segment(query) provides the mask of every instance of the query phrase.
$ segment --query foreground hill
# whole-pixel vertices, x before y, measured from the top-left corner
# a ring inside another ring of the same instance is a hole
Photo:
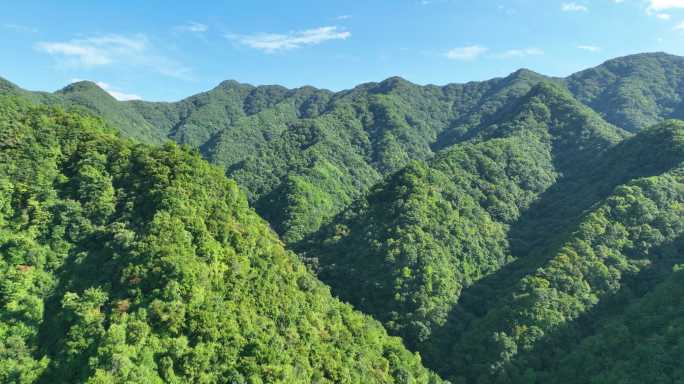
[[[331,297],[329,290],[307,271],[295,255],[285,250],[277,237],[250,208],[236,184],[196,155],[171,144],[155,148],[118,138],[98,119],[45,107],[38,107],[4,96],[0,100],[0,344],[0,381],[4,383],[159,383],[163,382],[242,383],[437,383],[441,381],[421,366],[420,358],[406,350],[398,338],[389,337],[380,324]]]

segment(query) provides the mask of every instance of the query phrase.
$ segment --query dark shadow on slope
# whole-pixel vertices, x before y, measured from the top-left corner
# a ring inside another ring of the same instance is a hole
[[[471,322],[483,317],[499,303],[499,299],[509,294],[522,277],[533,272],[554,256],[583,218],[612,193],[614,188],[635,179],[662,174],[675,166],[684,159],[684,149],[677,140],[678,125],[669,126],[665,124],[649,130],[623,142],[581,167],[582,172],[564,178],[541,195],[537,201],[510,227],[509,240],[512,254],[516,259],[495,272],[479,280],[472,285],[463,289],[458,303],[452,310],[444,326],[435,330],[420,348],[427,366],[438,371],[446,369],[437,363],[452,347],[461,335],[465,334]],[[545,238],[538,234],[548,234]]]
[[[623,275],[619,289],[613,293],[602,297],[598,303],[577,318],[564,324],[559,328],[543,336],[530,350],[522,351],[503,367],[505,373],[496,377],[486,375],[478,382],[489,383],[539,383],[554,382],[553,377],[537,376],[540,381],[529,381],[529,372],[542,372],[559,368],[558,363],[585,339],[597,333],[604,322],[613,317],[622,315],[628,306],[646,295],[671,275],[674,265],[684,262],[684,235],[680,235],[673,241],[661,245],[657,248],[650,251],[650,264],[634,274]],[[470,382],[464,377],[458,375],[477,373],[482,374],[490,369],[481,366],[477,369],[458,367],[459,362],[449,360],[453,349],[470,329],[470,323],[480,318],[456,306],[445,326],[434,333],[429,345],[425,347],[422,356],[425,365],[449,379],[455,379],[455,383]],[[473,361],[473,365],[481,362]]]
[[[594,160],[581,166],[577,174],[566,176],[540,196],[538,200],[527,209],[515,223],[511,225],[508,238],[514,261],[493,274],[486,277],[464,290],[459,304],[479,315],[484,315],[496,298],[508,291],[521,277],[535,270],[545,263],[562,245],[564,240],[576,227],[581,221],[583,217],[612,193],[615,187],[635,179],[662,174],[678,164],[684,157],[683,149],[674,144],[675,129],[652,129],[619,144]]]
[[[644,297],[672,275],[674,266],[684,262],[684,235],[680,235],[674,241],[666,243],[651,251],[651,264],[635,274],[625,275],[622,280],[619,290],[612,294],[604,297],[594,306],[582,315],[543,337],[531,350],[520,353],[506,366],[507,372],[496,378],[495,382],[508,383],[524,382],[524,375],[530,376],[530,372],[534,371],[535,382],[556,382],[553,373],[559,371],[564,357],[568,356],[574,350],[588,337],[599,334],[602,326],[611,319],[625,315],[630,306]],[[643,314],[647,316],[656,314]]]

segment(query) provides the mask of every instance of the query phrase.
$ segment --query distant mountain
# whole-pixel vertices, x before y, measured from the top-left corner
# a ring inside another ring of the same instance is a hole
[[[610,60],[597,67],[577,73],[565,79],[566,84],[579,100],[596,110],[608,121],[629,131],[635,132],[669,118],[684,119],[684,57],[670,55],[663,53],[634,55]]]
[[[608,61],[600,66],[562,79],[551,79],[528,70],[521,70],[501,79],[443,86],[418,86],[400,78],[391,78],[379,83],[364,84],[350,90],[334,93],[309,87],[290,90],[277,86],[252,86],[228,80],[211,90],[174,103],[155,103],[140,101],[118,102],[92,83],[84,82],[71,85],[53,94],[27,92],[14,87],[13,93],[18,92],[40,102],[68,107],[81,107],[104,118],[128,136],[152,144],[168,139],[198,148],[206,159],[227,169],[229,176],[236,178],[248,194],[250,201],[288,243],[296,242],[317,229],[382,178],[414,160],[431,158],[435,152],[467,139],[495,118],[539,81],[550,81],[564,84],[582,102],[590,106],[609,122],[632,132],[669,118],[683,117],[681,79],[684,72],[684,58],[662,54],[641,54]],[[292,156],[295,151],[299,159],[285,166],[282,158]],[[309,131],[313,125],[319,134],[302,136],[301,130]],[[0,92],[9,92],[4,86]]]

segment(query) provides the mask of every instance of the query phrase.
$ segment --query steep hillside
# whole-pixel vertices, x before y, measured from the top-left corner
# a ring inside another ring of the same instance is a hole
[[[89,81],[73,84],[55,93],[28,92],[0,78],[0,381],[13,383],[216,382],[255,383],[440,383],[422,364],[454,383],[676,383],[684,379],[679,363],[684,358],[681,297],[684,256],[684,122],[667,118],[684,118],[684,58],[662,54],[641,54],[615,59],[562,80],[521,69],[504,78],[442,86],[419,86],[397,77],[335,93],[310,87],[251,86],[228,80],[211,90],[174,103],[120,102]],[[361,315],[329,292],[378,320]]]
[[[419,86],[396,77],[377,83],[363,84],[350,90],[334,93],[309,87],[290,90],[279,86],[253,86],[227,80],[211,90],[174,103],[156,103],[140,101],[118,102],[92,83],[84,82],[74,84],[54,94],[27,92],[14,87],[1,86],[0,92],[20,94],[37,102],[68,107],[79,107],[103,117],[128,137],[150,143],[159,143],[167,139],[198,148],[204,158],[225,168],[247,193],[250,203],[265,217],[288,244],[294,244],[318,229],[384,177],[400,169],[411,161],[429,159],[438,151],[480,135],[480,130],[492,125],[537,83],[548,80],[566,86],[579,100],[592,108],[610,123],[634,132],[668,118],[683,117],[682,81],[684,70],[684,58],[663,54],[641,54],[611,60],[595,68],[580,72],[565,79],[552,79],[528,70],[519,70],[509,76],[486,81],[442,86]]]
[[[423,368],[419,358],[406,350],[399,339],[388,336],[380,324],[332,298],[329,292],[278,239],[265,222],[251,210],[236,184],[192,153],[171,144],[155,148],[119,139],[98,119],[45,107],[37,107],[4,96],[0,101],[0,377],[2,383],[160,383],[164,382],[243,383],[437,383],[441,380]]]
[[[621,140],[625,133],[606,123],[558,86],[543,83],[536,86],[493,125],[480,129],[478,135],[441,153],[429,162],[415,162],[373,188],[367,198],[357,203],[298,249],[319,271],[319,275],[339,296],[384,321],[389,329],[404,337],[410,346],[423,350],[430,342],[433,330],[445,325],[449,313],[463,289],[516,259],[510,250],[510,226],[515,224],[523,212],[560,178],[577,174],[598,155]]]
[[[589,173],[604,177],[571,192],[574,196],[541,207],[551,215],[555,207],[566,213],[574,211],[564,206],[584,201],[587,195],[595,197],[594,202],[585,211],[573,212],[581,216],[566,218],[564,226],[546,227],[549,231],[538,230],[535,237],[549,237],[552,241],[540,242],[519,260],[469,288],[451,315],[456,325],[441,330],[435,337],[449,353],[434,353],[445,349],[434,350],[425,358],[449,377],[459,377],[467,382],[486,377],[492,382],[528,382],[532,370],[546,371],[560,352],[588,334],[591,322],[610,317],[649,288],[647,282],[664,278],[680,260],[683,223],[684,189],[681,166],[684,161],[684,123],[672,121],[647,130],[606,152]],[[619,182],[605,198],[591,192]],[[622,160],[617,164],[611,161],[617,154]],[[452,337],[447,345],[443,340],[446,334]],[[657,156],[652,148],[659,148]]]

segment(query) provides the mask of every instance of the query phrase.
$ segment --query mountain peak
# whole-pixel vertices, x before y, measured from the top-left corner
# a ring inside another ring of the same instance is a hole
[[[378,93],[388,93],[393,91],[408,88],[416,85],[398,76],[394,76],[389,78],[388,78],[377,84],[376,91]]]
[[[255,88],[254,86],[249,84],[241,83],[233,79],[229,79],[223,81],[216,86],[213,90],[221,90],[225,91],[238,90],[252,89]]]
[[[68,85],[55,93],[64,94],[75,93],[88,92],[95,92],[108,95],[110,98],[111,96],[107,92],[94,82],[86,80],[81,80]]]

